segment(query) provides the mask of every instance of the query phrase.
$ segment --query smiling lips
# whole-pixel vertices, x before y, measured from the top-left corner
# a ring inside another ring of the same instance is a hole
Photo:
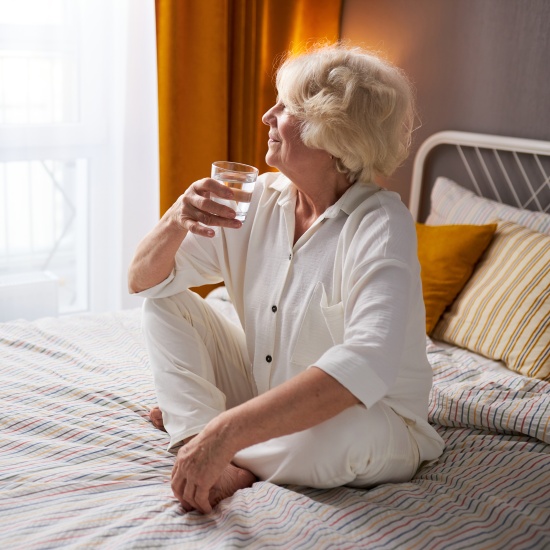
[[[278,140],[280,139],[278,139],[273,135],[269,134],[269,141],[276,142],[280,141]]]

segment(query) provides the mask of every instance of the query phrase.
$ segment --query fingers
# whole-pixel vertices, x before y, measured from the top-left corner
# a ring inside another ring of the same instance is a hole
[[[196,508],[191,503],[185,500],[182,496],[177,496],[176,494],[176,497],[179,501],[182,507],[186,512],[190,512],[194,510]]]
[[[233,228],[238,228],[243,224],[238,220],[234,219],[236,214],[234,210],[228,207],[215,202],[209,199],[204,199],[205,203],[198,207],[190,203],[184,206],[186,221],[193,223],[197,222],[206,226],[217,226]],[[212,210],[222,210],[221,214],[207,210],[210,208],[208,203],[213,204]],[[192,230],[189,226],[187,230]]]
[[[174,494],[186,512],[189,512],[196,509],[205,515],[212,511],[212,507],[208,497],[209,497],[209,490],[196,487],[193,483],[185,483],[185,487],[181,495],[174,490],[174,486],[172,486]]]
[[[195,491],[195,485],[191,483],[186,483],[184,492],[183,493],[183,499],[190,504],[195,508],[197,507],[195,501],[194,503]]]
[[[239,229],[243,223],[235,219],[235,211],[227,205],[220,204],[212,199],[214,195],[230,201],[235,197],[232,190],[215,180],[208,178],[193,183],[185,193],[180,197],[181,205],[179,209],[180,225],[186,230],[198,235],[209,237],[214,237],[214,231],[208,226],[215,226]]]
[[[197,510],[203,514],[208,514],[212,511],[212,507],[208,498],[210,491],[199,487],[191,483],[187,483],[183,495],[183,500]]]
[[[210,196],[211,193],[222,198],[229,200],[234,200],[234,191],[229,187],[228,187],[216,180],[211,178],[204,178],[193,183],[190,187],[198,194],[204,196]]]
[[[212,195],[207,196],[203,196],[199,194],[187,196],[187,198],[190,205],[200,212],[211,214],[221,218],[235,218],[235,211],[228,206],[220,203],[213,200]],[[225,200],[229,201],[234,200],[221,197]]]
[[[190,512],[196,508],[194,506],[184,498],[184,494],[187,487],[186,479],[180,480],[177,471],[177,463],[172,470],[172,477],[171,486],[173,493],[176,498],[180,503],[182,507],[186,512]]]
[[[196,488],[195,493],[195,500],[197,507],[203,514],[207,514],[212,511],[212,507],[209,501],[209,490],[204,489],[200,488]]]
[[[206,515],[212,511],[212,507],[209,500],[210,487],[206,488],[202,488],[198,487],[187,479],[182,477],[181,471],[176,463],[172,471],[172,478],[171,485],[173,493],[187,513],[195,509]]]
[[[181,501],[180,502],[182,507],[187,513],[193,511],[195,508],[190,504],[183,500]]]

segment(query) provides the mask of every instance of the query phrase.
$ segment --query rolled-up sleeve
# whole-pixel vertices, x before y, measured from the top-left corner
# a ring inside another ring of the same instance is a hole
[[[343,343],[335,345],[325,352],[314,364],[336,379],[358,398],[368,409],[386,395],[398,377],[403,360],[409,314],[412,282],[410,268],[406,262],[390,258],[381,258],[367,261],[354,268],[344,290],[344,334]]]
[[[150,298],[161,298],[172,296],[190,288],[207,284],[215,284],[223,280],[217,253],[217,241],[220,237],[218,228],[216,228],[216,235],[212,238],[198,237],[193,234],[188,234],[177,252],[175,260],[175,267],[167,278],[158,284],[134,295]]]

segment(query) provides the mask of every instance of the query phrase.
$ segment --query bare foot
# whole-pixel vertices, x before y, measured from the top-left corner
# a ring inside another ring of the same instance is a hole
[[[238,467],[233,464],[229,464],[224,471],[222,475],[215,485],[211,488],[209,496],[209,501],[212,507],[214,507],[221,501],[233,495],[237,490],[251,487],[258,479],[249,471]]]
[[[153,425],[158,429],[166,432],[165,428],[163,423],[162,412],[158,406],[153,408],[149,411],[149,417]]]

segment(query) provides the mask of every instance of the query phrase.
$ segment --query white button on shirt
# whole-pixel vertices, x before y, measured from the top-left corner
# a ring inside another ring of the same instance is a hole
[[[177,253],[175,270],[164,282],[140,294],[149,297],[167,297],[194,286],[223,281],[243,326],[258,392],[263,393],[314,365],[330,374],[354,394],[368,408],[382,399],[407,421],[418,444],[421,460],[435,459],[442,452],[443,442],[426,420],[432,374],[425,347],[425,314],[421,288],[415,229],[412,217],[397,195],[372,184],[355,184],[333,205],[293,244],[295,221],[296,190],[287,178],[277,173],[267,173],[259,177],[247,218],[240,230],[217,228],[213,239],[188,234]]]

